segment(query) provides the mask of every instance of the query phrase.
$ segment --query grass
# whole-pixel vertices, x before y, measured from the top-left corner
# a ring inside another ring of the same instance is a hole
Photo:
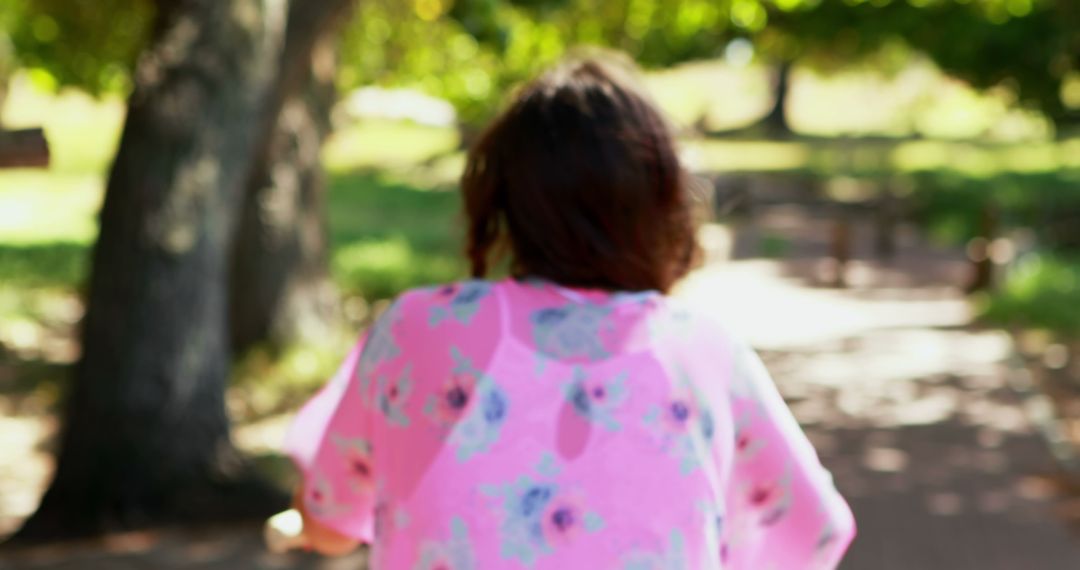
[[[386,174],[375,172],[357,172],[335,175],[331,180],[328,199],[332,254],[332,269],[336,282],[347,292],[374,299],[391,297],[406,288],[422,284],[430,284],[460,278],[464,273],[464,264],[460,261],[461,233],[458,214],[459,198],[456,192],[418,186]]]
[[[987,321],[1001,326],[1048,330],[1057,335],[1080,339],[1080,256],[1075,253],[1068,255],[1044,253],[1031,253],[1020,259],[1000,289],[982,300],[983,314]]]
[[[84,242],[44,242],[27,244],[0,244],[0,280],[4,287],[27,288],[32,289],[58,287],[68,289],[77,288],[86,274],[88,263],[88,245]]]
[[[390,170],[413,167],[433,158],[455,151],[459,145],[457,132],[453,129],[390,121],[370,120],[339,131],[328,141],[323,150],[324,165],[330,170],[337,172],[361,169],[371,169]]]
[[[331,172],[328,188],[328,214],[334,275],[348,292],[372,298],[388,297],[410,285],[449,279],[459,275],[463,267],[454,261],[460,250],[457,194],[438,187],[425,186],[382,171]],[[85,276],[90,248],[96,229],[96,213],[101,197],[100,178],[95,185],[83,179],[25,171],[0,174],[0,249],[0,289],[77,288]]]

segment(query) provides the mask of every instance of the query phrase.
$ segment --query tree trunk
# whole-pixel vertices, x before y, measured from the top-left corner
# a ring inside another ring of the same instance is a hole
[[[1000,214],[995,204],[984,204],[979,214],[979,236],[971,242],[975,245],[970,247],[969,257],[971,261],[971,277],[966,288],[967,293],[993,290],[995,269],[990,247],[998,233]]]
[[[774,104],[762,122],[769,133],[782,136],[791,134],[791,129],[787,119],[786,109],[790,88],[790,79],[793,63],[789,60],[782,60],[777,67],[776,78],[774,86]]]
[[[86,315],[82,332],[83,354],[68,392],[56,474],[36,513],[24,525],[15,540],[31,541],[92,534],[112,529],[265,514],[285,504],[285,496],[253,476],[231,441],[223,394],[230,360],[226,325],[228,256],[244,188],[283,44],[287,5],[284,0],[176,0],[162,3],[152,43],[139,62],[119,150],[110,174],[101,216],[101,232],[94,252]]]
[[[325,206],[325,183],[320,161],[321,147],[330,130],[330,110],[335,101],[333,49],[327,33],[313,50],[306,53],[290,52],[295,61],[284,62],[286,67],[301,66],[306,72],[299,89],[293,89],[281,111],[265,152],[257,158],[248,185],[238,236],[234,247],[230,288],[230,320],[232,348],[239,353],[261,342],[277,349],[297,340],[316,340],[327,337],[333,327],[337,313],[337,293],[329,279]]]

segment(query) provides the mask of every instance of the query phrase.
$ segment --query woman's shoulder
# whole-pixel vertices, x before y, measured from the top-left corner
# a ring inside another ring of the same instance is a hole
[[[406,306],[421,306],[426,307],[450,305],[471,305],[493,300],[492,292],[497,285],[494,281],[479,279],[469,279],[417,287],[408,289],[399,294],[393,305]]]
[[[707,346],[725,346],[731,349],[741,349],[747,345],[745,336],[722,315],[719,315],[676,297],[666,296],[658,311],[652,315],[653,329],[667,334],[657,335],[687,342],[692,345],[703,343]]]
[[[421,325],[425,329],[437,329],[444,325],[467,325],[481,319],[478,315],[495,312],[490,307],[497,304],[494,292],[498,282],[486,280],[470,279],[407,289],[398,295],[391,304],[386,313],[397,326],[415,327]]]

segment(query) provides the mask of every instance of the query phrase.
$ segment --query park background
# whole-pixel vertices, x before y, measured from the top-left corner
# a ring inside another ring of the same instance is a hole
[[[254,520],[280,507],[292,474],[277,449],[291,413],[324,382],[356,335],[404,288],[464,278],[457,180],[467,146],[519,83],[575,50],[616,49],[641,65],[645,84],[678,131],[681,155],[711,199],[700,237],[709,259],[675,294],[737,325],[761,349],[777,381],[855,510],[861,528],[848,568],[1080,568],[1076,528],[1080,515],[1080,43],[1080,4],[1065,0],[0,0],[0,250],[0,535],[15,535],[0,551],[1,568],[164,567],[343,567],[364,555],[338,562],[261,553]],[[40,128],[49,147],[47,166],[34,130]]]

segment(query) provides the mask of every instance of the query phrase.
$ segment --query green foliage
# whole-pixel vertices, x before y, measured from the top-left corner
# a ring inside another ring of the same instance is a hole
[[[353,20],[344,31],[341,39],[342,71],[338,79],[342,88],[349,89],[364,85],[375,85],[413,87],[448,99],[456,106],[461,116],[482,119],[495,104],[495,99],[504,85],[495,85],[493,73],[501,68],[496,53],[490,48],[482,48],[477,40],[462,25],[444,15],[446,6],[438,2],[412,3],[393,0],[372,0],[358,4]]]
[[[659,67],[720,54],[733,38],[749,38],[758,56],[770,60],[796,60],[825,70],[872,59],[874,66],[898,69],[907,61],[912,49],[924,52],[947,71],[980,87],[1005,86],[1023,102],[1043,111],[1057,121],[1068,118],[1061,95],[1064,78],[1077,70],[1080,50],[1080,7],[1065,0],[913,0],[909,1],[831,0],[588,0],[539,1],[459,0],[448,5],[440,0],[416,1],[409,6],[383,0],[366,3],[358,15],[358,25],[379,27],[383,33],[360,35],[363,41],[354,43],[351,57],[381,62],[382,78],[395,83],[414,81],[455,102],[468,123],[491,114],[495,97],[511,85],[531,75],[575,45],[601,45],[623,50],[644,66]],[[378,52],[422,52],[419,66],[403,57],[388,62]],[[439,10],[420,10],[429,5],[439,5]]]
[[[1077,70],[1080,63],[1080,12],[1072,2],[1061,2],[1057,5],[1042,1],[1021,17],[1013,17],[1004,22],[989,19],[979,20],[942,10],[938,19],[943,25],[932,27],[912,27],[906,36],[911,44],[926,51],[946,71],[969,81],[977,87],[1005,86],[1015,91],[1020,100],[1042,110],[1055,120],[1062,120],[1067,113],[1061,98],[1062,85],[1068,73]]]
[[[149,32],[153,14],[152,5],[148,0],[2,0],[6,10],[17,15],[9,21],[0,21],[11,39],[19,65],[34,70],[34,78],[43,86],[54,88],[74,86],[94,94],[122,92],[127,88],[137,55],[144,45]]]
[[[342,332],[339,338],[317,344],[300,344],[291,346],[282,351],[272,351],[264,347],[257,347],[243,354],[234,365],[227,400],[233,421],[245,423],[278,413],[294,410],[301,405],[332,376],[355,340],[355,331]]]
[[[694,58],[717,55],[725,40],[728,23],[722,7],[714,0],[679,0],[670,3],[657,0],[517,0],[422,0],[406,3],[389,0],[371,0],[360,4],[343,37],[343,87],[371,84],[413,86],[448,99],[457,107],[462,124],[477,125],[493,115],[508,90],[558,60],[572,47],[580,45],[609,46],[625,51],[644,65],[665,65]]]
[[[1066,76],[1080,68],[1080,6],[1070,0],[932,0],[886,1],[858,0],[837,1],[823,0],[789,12],[769,11],[773,16],[759,35],[757,43],[763,51],[783,57],[802,57],[820,66],[835,66],[874,53],[898,41],[928,55],[945,71],[970,82],[978,88],[1002,86],[1014,92],[1019,100],[1041,110],[1057,121],[1068,118],[1060,95]]]
[[[1028,228],[1043,246],[1055,250],[1080,252],[1080,173],[1066,170],[1037,173],[1000,173],[989,178],[977,177],[949,171],[922,172],[914,176],[914,215],[938,237],[951,243],[962,244],[981,234],[983,212],[989,208],[997,216],[998,233],[1017,228]]]
[[[497,51],[504,51],[508,45],[509,35],[509,30],[500,17],[500,2],[496,0],[455,0],[452,5],[447,15],[459,23],[463,30],[478,41],[488,45],[494,46]]]
[[[1019,261],[1015,270],[1010,273],[1001,289],[985,300],[983,314],[987,321],[1003,326],[1046,329],[1069,337],[1080,338],[1080,257],[1075,254],[1068,256],[1043,253],[1027,255]]]
[[[13,74],[16,66],[14,50],[11,42],[9,30],[14,29],[16,20],[21,17],[21,6],[13,0],[0,0],[0,82],[4,81]],[[0,99],[4,90],[0,87]]]
[[[758,249],[758,253],[764,258],[780,259],[784,258],[791,250],[791,242],[784,237],[773,233],[767,233],[761,237]]]
[[[558,17],[558,27],[567,30],[568,42],[610,46],[624,51],[644,66],[651,67],[669,66],[675,63],[719,55],[734,30],[730,9],[735,3],[710,0],[679,0],[667,2],[658,0],[626,0],[611,2],[596,0],[577,0]]]
[[[412,86],[446,98],[457,106],[463,123],[477,125],[493,114],[505,92],[578,45],[600,45],[622,50],[647,67],[661,67],[688,60],[719,56],[733,38],[749,38],[760,58],[798,61],[828,70],[874,57],[875,66],[899,66],[908,57],[903,45],[930,55],[942,68],[981,87],[1006,86],[1021,100],[1062,121],[1070,116],[1060,97],[1066,76],[1078,70],[1080,5],[1070,0],[414,0],[364,0],[342,35],[344,61],[340,81],[344,87],[372,84]],[[50,87],[76,86],[93,93],[123,91],[152,24],[153,3],[148,0],[0,0],[0,78],[4,77],[4,43],[12,44],[17,65],[34,69],[37,80]]]

